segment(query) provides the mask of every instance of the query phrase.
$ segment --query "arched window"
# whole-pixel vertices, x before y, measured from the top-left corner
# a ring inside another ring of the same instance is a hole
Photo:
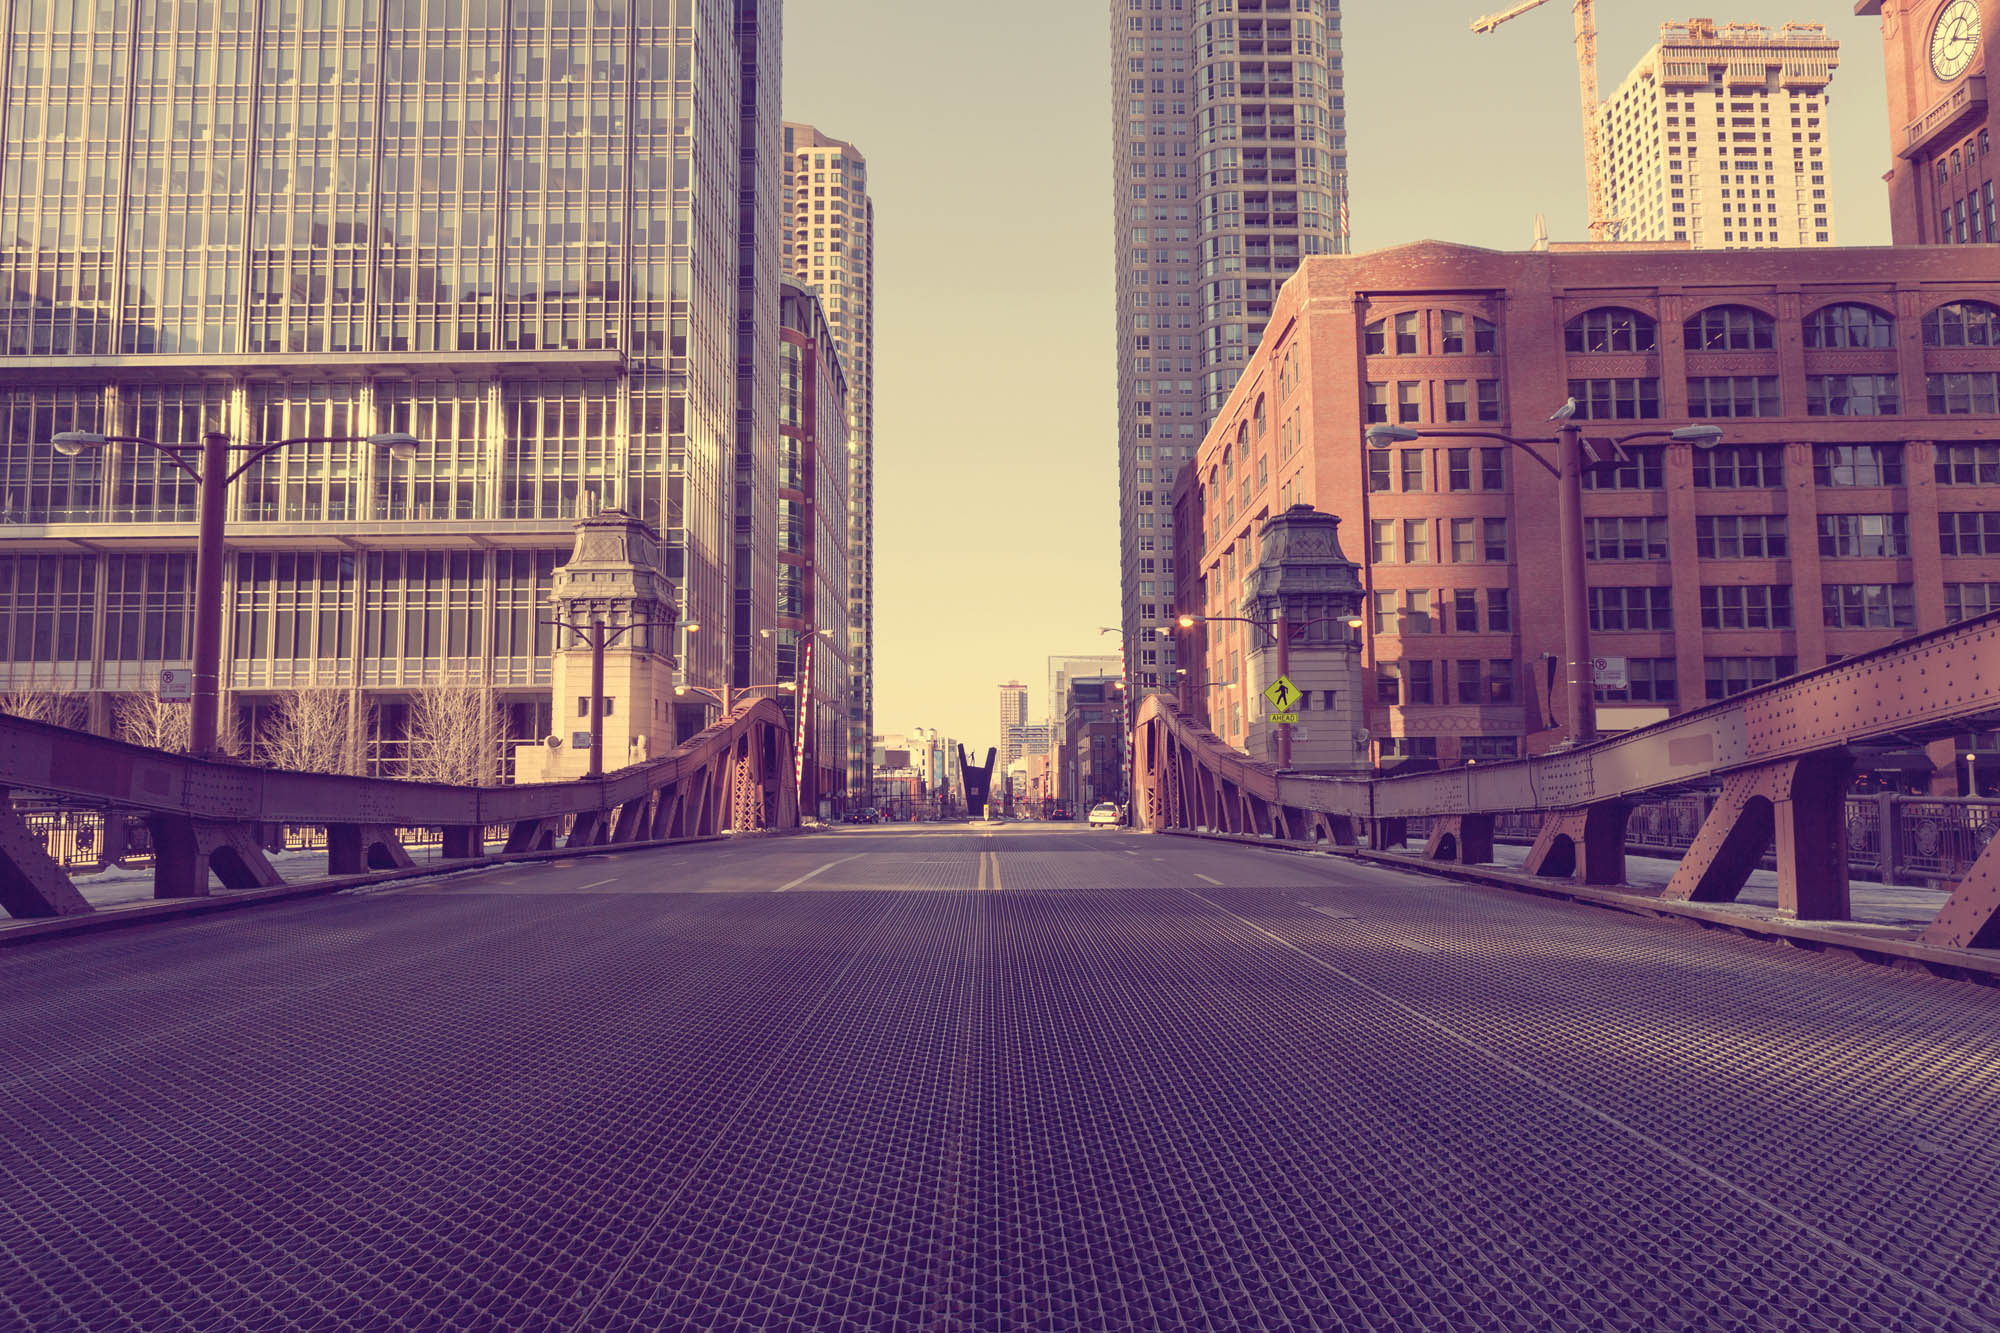
[[[1947,304],[1926,315],[1922,326],[1923,342],[1926,347],[1941,348],[1966,347],[2000,347],[2000,308],[1984,302],[1970,301]]]
[[[1247,452],[1250,436],[1249,424],[1245,422],[1239,424],[1236,436],[1236,445],[1239,451]],[[1229,457],[1225,452],[1225,466]]]
[[[1725,305],[1705,308],[1684,323],[1684,344],[1688,351],[1721,351],[1772,350],[1775,345],[1775,320],[1763,312],[1742,305]]]
[[[1440,313],[1440,352],[1445,355],[1474,354],[1492,354],[1495,350],[1495,327],[1490,321],[1474,316],[1469,319],[1463,312],[1447,310]],[[1468,322],[1470,326],[1470,340],[1468,343]]]
[[[1385,355],[1387,350],[1386,320],[1377,320],[1364,327],[1364,351],[1366,355]]]
[[[1823,307],[1807,316],[1804,323],[1804,346],[1809,349],[1890,348],[1894,346],[1894,328],[1891,316],[1875,307],[1854,303],[1844,303]]]
[[[1267,426],[1265,398],[1261,395],[1256,399],[1253,411],[1253,416],[1256,437],[1261,439],[1266,432]]]
[[[1566,350],[1572,354],[1587,354],[1649,352],[1657,350],[1656,323],[1650,316],[1630,309],[1606,307],[1588,311],[1570,320],[1565,329]]]

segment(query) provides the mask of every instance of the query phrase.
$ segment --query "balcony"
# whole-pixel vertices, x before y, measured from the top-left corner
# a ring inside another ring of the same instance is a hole
[[[1911,161],[1922,155],[1931,144],[1955,138],[1961,129],[1984,116],[1987,106],[1986,80],[1984,76],[1972,76],[1966,78],[1919,118],[1909,123],[1905,129],[1906,144],[1898,156]]]

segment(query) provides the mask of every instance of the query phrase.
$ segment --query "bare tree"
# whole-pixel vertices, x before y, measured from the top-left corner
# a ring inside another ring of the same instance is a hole
[[[183,753],[188,749],[190,733],[190,704],[163,701],[156,693],[137,693],[119,696],[114,708],[114,723],[118,737],[130,743],[164,751]]]
[[[497,776],[502,720],[501,710],[476,685],[442,684],[425,687],[412,695],[407,715],[408,757],[404,774],[412,780],[462,785],[481,785],[493,782]]]
[[[272,767],[290,771],[353,774],[361,771],[349,692],[338,688],[310,688],[281,695],[260,739],[261,758]]]
[[[88,725],[88,704],[84,696],[77,693],[47,690],[17,689],[0,694],[0,712],[27,720],[46,723],[72,729],[85,729]]]

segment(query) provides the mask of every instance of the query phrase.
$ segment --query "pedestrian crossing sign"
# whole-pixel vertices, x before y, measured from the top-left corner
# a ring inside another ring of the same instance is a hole
[[[1293,711],[1302,694],[1288,677],[1281,675],[1263,690],[1263,694],[1275,712],[1286,713]]]

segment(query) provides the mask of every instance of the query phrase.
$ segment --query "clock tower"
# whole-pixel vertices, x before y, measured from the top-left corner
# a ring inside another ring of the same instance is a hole
[[[1990,53],[2000,19],[2000,0],[1858,0],[1856,13],[1880,16],[1884,41],[1893,164],[1886,176],[1890,194],[1893,240],[1898,244],[2000,243],[2000,208],[1996,208],[1995,120],[1988,93]]]

